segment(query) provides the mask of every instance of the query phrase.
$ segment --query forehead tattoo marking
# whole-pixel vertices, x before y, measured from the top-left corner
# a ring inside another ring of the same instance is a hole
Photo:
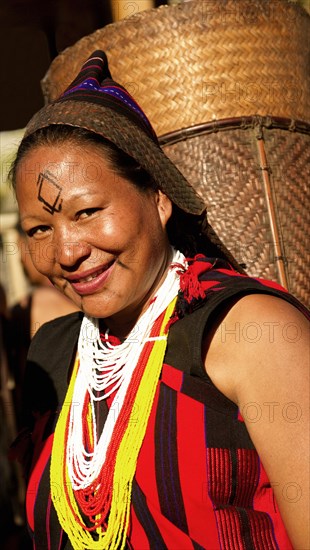
[[[43,209],[47,211],[52,215],[56,212],[60,212],[62,207],[62,199],[60,199],[62,188],[57,184],[52,175],[48,170],[44,174],[40,172],[37,183],[38,189],[38,200],[43,203]],[[51,202],[45,198],[47,193],[52,197]]]

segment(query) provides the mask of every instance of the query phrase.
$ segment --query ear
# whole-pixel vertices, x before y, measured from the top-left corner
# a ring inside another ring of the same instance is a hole
[[[157,193],[157,197],[156,199],[157,203],[157,207],[159,215],[163,228],[165,228],[168,221],[172,214],[172,203],[171,201],[162,191],[158,190]]]

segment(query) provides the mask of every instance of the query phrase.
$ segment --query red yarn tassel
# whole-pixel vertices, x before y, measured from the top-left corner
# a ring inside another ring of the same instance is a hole
[[[205,256],[200,254],[196,255],[194,259],[188,260],[188,269],[180,275],[180,289],[186,302],[190,304],[193,299],[204,299],[206,293],[202,283],[201,283],[199,279],[199,275],[213,267],[213,264],[207,261]]]

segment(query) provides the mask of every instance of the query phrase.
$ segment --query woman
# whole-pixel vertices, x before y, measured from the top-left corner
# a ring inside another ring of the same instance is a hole
[[[307,328],[304,307],[275,283],[250,278],[231,267],[232,260],[206,221],[203,202],[161,150],[148,119],[124,88],[112,81],[105,54],[98,50],[87,60],[76,79],[56,102],[43,108],[29,123],[12,171],[22,223],[36,268],[79,307],[82,311],[44,325],[33,340],[29,356],[27,395],[28,409],[34,414],[26,507],[30,532],[37,549],[170,548],[242,549],[307,547],[307,406]]]

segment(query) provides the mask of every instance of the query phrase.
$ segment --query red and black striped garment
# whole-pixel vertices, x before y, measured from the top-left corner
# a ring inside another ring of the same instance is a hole
[[[190,308],[180,300],[183,317],[171,325],[164,363],[146,433],[140,452],[133,487],[130,524],[127,547],[139,550],[196,550],[200,549],[217,550],[290,550],[291,546],[275,501],[272,488],[237,407],[216,388],[205,372],[201,357],[202,341],[206,333],[206,327],[212,327],[217,316],[230,301],[251,293],[260,293],[278,296],[305,310],[299,302],[276,284],[239,275],[222,264],[199,256],[199,281],[205,289],[205,298],[195,300]],[[39,330],[31,345],[27,381],[28,410],[34,411],[38,419],[32,432],[32,454],[26,502],[28,524],[35,550],[67,550],[72,548],[65,533],[61,530],[50,496],[49,465],[55,423],[66,394],[68,373],[74,356],[82,317],[80,313],[74,313],[48,323]],[[101,403],[98,412],[104,422],[107,405]]]

